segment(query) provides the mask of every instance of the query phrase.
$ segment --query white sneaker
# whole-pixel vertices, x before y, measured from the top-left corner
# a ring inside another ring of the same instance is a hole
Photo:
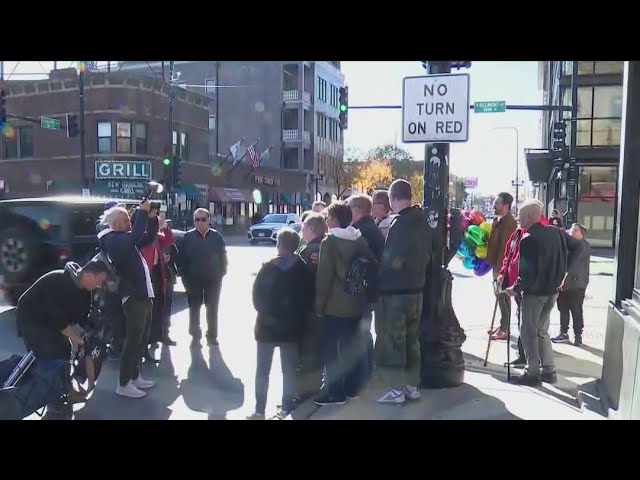
[[[392,389],[377,400],[378,403],[389,404],[404,404],[406,401],[405,392],[402,390],[398,390]]]
[[[404,391],[406,399],[411,400],[419,400],[421,397],[421,393],[418,389],[417,387],[410,385],[406,385],[404,389]]]
[[[122,396],[132,398],[142,398],[146,396],[145,392],[139,389],[130,381],[124,386],[118,386],[116,390],[116,394]]]
[[[139,389],[146,389],[151,388],[155,386],[155,382],[153,381],[148,380],[144,379],[141,375],[136,379],[132,381],[132,382],[135,387]]]

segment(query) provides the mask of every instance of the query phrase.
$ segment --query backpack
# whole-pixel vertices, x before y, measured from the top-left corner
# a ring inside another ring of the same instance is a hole
[[[372,267],[372,261],[366,258],[358,251],[352,258],[345,276],[344,290],[347,294],[355,296],[365,293],[367,293],[370,282]]]

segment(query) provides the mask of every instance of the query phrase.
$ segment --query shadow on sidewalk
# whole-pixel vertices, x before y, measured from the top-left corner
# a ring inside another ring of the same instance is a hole
[[[602,367],[596,363],[580,359],[554,351],[558,382],[554,385],[545,383],[539,387],[531,387],[555,398],[575,409],[579,409],[579,404],[577,400],[578,392],[583,384],[599,377],[599,373]],[[507,382],[507,370],[505,366],[489,362],[487,367],[483,367],[484,359],[468,353],[464,353],[466,370],[489,374],[502,382]],[[517,347],[514,341],[510,347],[515,350],[510,360],[517,358]],[[511,368],[511,375],[522,375],[522,369]]]
[[[452,389],[428,390],[421,390],[422,396],[421,400],[414,402],[409,402],[402,406],[378,404],[375,400],[384,394],[385,387],[379,384],[368,387],[358,399],[350,400],[345,406],[327,406],[319,407],[312,415],[312,420],[519,420],[520,418],[509,411],[503,401],[478,389],[467,383]]]
[[[201,346],[192,346],[190,350],[191,356],[191,364],[188,371],[188,378],[181,382],[180,389],[185,403],[191,410],[208,413],[210,420],[225,420],[229,411],[241,407],[244,402],[244,385],[240,379],[234,377],[220,354],[219,347],[209,347],[209,366],[205,360]]]

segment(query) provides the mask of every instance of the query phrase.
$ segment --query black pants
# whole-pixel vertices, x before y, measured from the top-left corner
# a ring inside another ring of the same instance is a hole
[[[120,365],[120,373],[119,380],[121,386],[125,386],[130,380],[134,380],[139,377],[142,359],[148,345],[151,325],[152,305],[152,299],[140,299],[132,297],[125,302],[123,307],[124,313],[126,333]]]
[[[34,325],[24,322],[20,322],[21,331],[26,347],[32,351],[37,359],[42,360],[60,360],[71,361],[72,347],[69,338],[54,329]]]
[[[125,323],[122,303],[122,299],[118,294],[107,292],[105,299],[105,303],[103,313],[104,317],[111,327],[112,339],[112,345],[113,349],[119,352],[122,350],[125,336]]]
[[[517,344],[518,352],[518,359],[526,359],[525,355],[524,348],[522,344],[521,336],[519,335]],[[521,312],[521,310],[517,320],[518,322],[518,328],[520,331],[521,325],[521,316],[522,318]],[[517,306],[519,306],[521,299],[520,301],[521,296],[516,296],[515,299]]]
[[[151,326],[149,339],[149,343],[161,342],[164,338],[164,334],[165,330],[164,326],[165,316],[164,318],[165,292],[162,286],[162,273],[160,265],[155,265],[151,271],[151,276],[154,293],[154,298],[152,312]]]
[[[202,336],[200,324],[200,311],[204,301],[206,308],[207,329],[207,339],[212,340],[217,340],[218,334],[218,311],[221,288],[221,278],[206,282],[198,281],[191,279],[184,279],[189,308],[189,333],[195,339],[199,340]]]
[[[301,399],[305,399],[319,392],[322,385],[323,367],[323,363],[320,354],[320,320],[316,315],[312,313],[305,319],[300,346],[300,365],[298,371],[298,394]]]
[[[573,327],[575,335],[581,335],[584,327],[583,309],[583,305],[585,297],[585,289],[573,289],[569,290],[563,291],[559,294],[557,301],[557,306],[560,313],[560,325],[561,333],[568,333],[569,328],[570,314],[573,319]]]
[[[320,340],[322,357],[325,368],[325,383],[326,393],[335,398],[340,399],[357,394],[359,389],[362,384],[364,375],[361,351],[361,343],[359,335],[360,317],[350,318],[327,316],[322,319]]]

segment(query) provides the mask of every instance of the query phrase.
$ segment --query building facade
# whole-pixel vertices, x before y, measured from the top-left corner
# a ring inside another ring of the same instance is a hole
[[[202,93],[209,97],[209,154],[221,164],[219,186],[240,190],[259,190],[264,201],[263,211],[298,211],[308,207],[315,198],[330,199],[337,191],[336,177],[343,160],[343,136],[339,126],[339,89],[345,84],[339,62],[286,61],[282,62],[208,61],[175,61],[173,78],[180,87]],[[254,170],[247,157],[232,171],[242,171],[241,175],[228,175],[229,148],[242,139],[241,157],[248,146],[254,144],[259,155],[269,149],[268,157]],[[118,67],[123,71],[169,79],[169,61],[142,61],[138,62],[126,62]],[[233,207],[217,202],[216,209],[223,212]]]
[[[593,247],[613,248],[617,221],[616,207],[621,130],[622,102],[623,62],[605,61],[589,61],[557,62],[539,62],[539,84],[544,93],[543,101],[546,106],[566,106],[571,108],[563,112],[558,110],[544,111],[541,123],[542,150],[525,150],[529,177],[533,185],[533,194],[548,207],[547,215],[553,208],[565,213],[570,209],[575,212],[575,218],[587,228],[589,241]],[[566,143],[569,149],[569,156],[576,169],[575,180],[571,178],[565,165],[556,163],[552,155],[554,122],[566,121]]]

